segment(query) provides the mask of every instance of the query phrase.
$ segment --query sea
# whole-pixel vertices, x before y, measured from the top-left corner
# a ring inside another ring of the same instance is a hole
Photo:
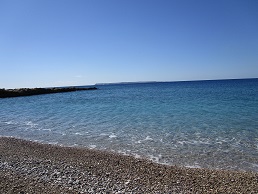
[[[177,82],[126,83],[118,84],[103,84],[97,85],[98,90],[84,91],[0,99],[0,136],[14,137],[38,142],[63,146],[85,147],[91,149],[103,150],[151,160],[158,163],[195,168],[221,169],[258,172],[258,79],[236,79],[232,80],[189,81]]]

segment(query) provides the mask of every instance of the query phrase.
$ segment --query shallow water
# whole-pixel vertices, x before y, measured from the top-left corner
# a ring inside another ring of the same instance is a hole
[[[71,146],[81,146],[118,152],[133,155],[137,157],[146,157],[157,162],[192,167],[202,167],[254,171],[258,172],[258,79],[249,79],[245,80],[230,80],[158,83],[107,85],[98,85],[99,90],[91,91],[84,91],[4,99],[0,99],[0,136],[10,136],[39,141],[45,143],[53,143]]]

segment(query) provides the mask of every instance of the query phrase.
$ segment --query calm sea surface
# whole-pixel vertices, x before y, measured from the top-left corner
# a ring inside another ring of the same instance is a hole
[[[203,81],[158,83],[105,85],[98,85],[99,90],[74,92],[4,99],[0,99],[0,136],[12,136],[24,139],[34,140],[44,143],[51,143],[69,146],[78,146],[111,151],[147,158],[157,162],[190,167],[202,167],[254,171],[258,172],[258,79],[237,80]]]

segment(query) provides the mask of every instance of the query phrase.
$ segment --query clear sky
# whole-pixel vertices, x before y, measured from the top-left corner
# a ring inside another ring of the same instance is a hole
[[[258,0],[0,0],[0,88],[41,87],[76,85],[86,85],[107,82],[150,81],[167,81],[190,80],[236,78],[258,78]]]

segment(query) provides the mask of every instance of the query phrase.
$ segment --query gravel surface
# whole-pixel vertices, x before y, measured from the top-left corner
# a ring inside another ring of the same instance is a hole
[[[1,137],[0,142],[0,193],[98,193],[258,193],[258,174],[250,172],[243,172],[201,169],[195,169],[157,164],[147,160],[106,152],[81,148],[64,147],[37,143],[13,138]]]

